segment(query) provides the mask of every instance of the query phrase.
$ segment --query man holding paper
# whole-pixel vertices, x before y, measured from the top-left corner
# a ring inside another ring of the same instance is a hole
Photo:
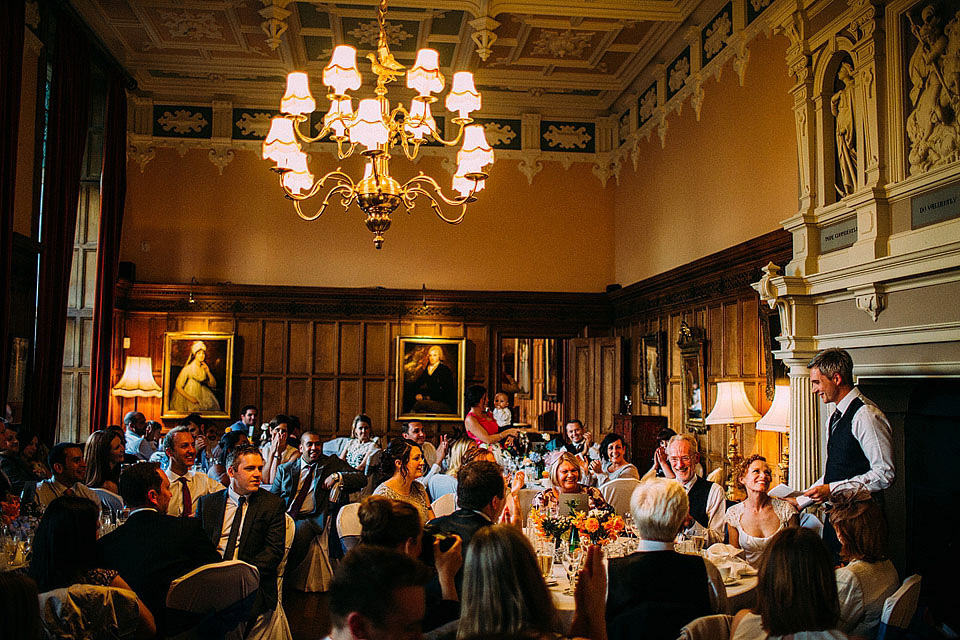
[[[853,360],[845,350],[832,348],[819,352],[808,365],[813,392],[825,403],[834,403],[835,409],[830,418],[825,473],[803,495],[817,502],[829,501],[832,491],[844,484],[859,483],[872,493],[877,494],[891,485],[895,476],[893,461],[890,424],[882,412],[861,394],[853,382]],[[824,530],[824,540],[836,552],[841,548],[828,518]]]

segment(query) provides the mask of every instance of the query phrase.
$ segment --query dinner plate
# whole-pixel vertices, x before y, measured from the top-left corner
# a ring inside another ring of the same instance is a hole
[[[545,581],[546,586],[549,587],[558,586],[559,582],[555,579],[550,579]]]
[[[724,586],[735,586],[740,584],[740,581],[737,579],[732,579],[732,578],[723,582]]]

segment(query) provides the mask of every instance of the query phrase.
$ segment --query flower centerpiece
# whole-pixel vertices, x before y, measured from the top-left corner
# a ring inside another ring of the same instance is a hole
[[[9,495],[6,501],[0,503],[0,521],[5,525],[11,525],[20,514],[20,499],[14,495]]]
[[[582,539],[589,539],[591,544],[605,545],[618,537],[625,527],[623,518],[611,510],[607,509],[592,509],[588,511],[578,511],[572,520],[572,526],[578,530]]]

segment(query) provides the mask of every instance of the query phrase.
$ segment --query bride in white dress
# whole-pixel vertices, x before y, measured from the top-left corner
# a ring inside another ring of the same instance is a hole
[[[772,479],[771,470],[763,456],[753,455],[744,460],[738,471],[737,480],[746,490],[747,496],[745,500],[730,507],[726,512],[725,519],[730,544],[744,550],[744,560],[753,566],[756,565],[764,548],[772,536],[785,527],[798,526],[798,515],[796,510],[789,502],[767,495]]]

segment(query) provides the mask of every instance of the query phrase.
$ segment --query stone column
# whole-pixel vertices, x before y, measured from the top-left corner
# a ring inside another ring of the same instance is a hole
[[[788,359],[791,396],[791,418],[789,456],[789,472],[790,484],[794,489],[803,490],[811,486],[822,473],[820,450],[821,446],[819,411],[819,402],[812,394],[809,373],[806,367],[807,360],[792,359]]]

